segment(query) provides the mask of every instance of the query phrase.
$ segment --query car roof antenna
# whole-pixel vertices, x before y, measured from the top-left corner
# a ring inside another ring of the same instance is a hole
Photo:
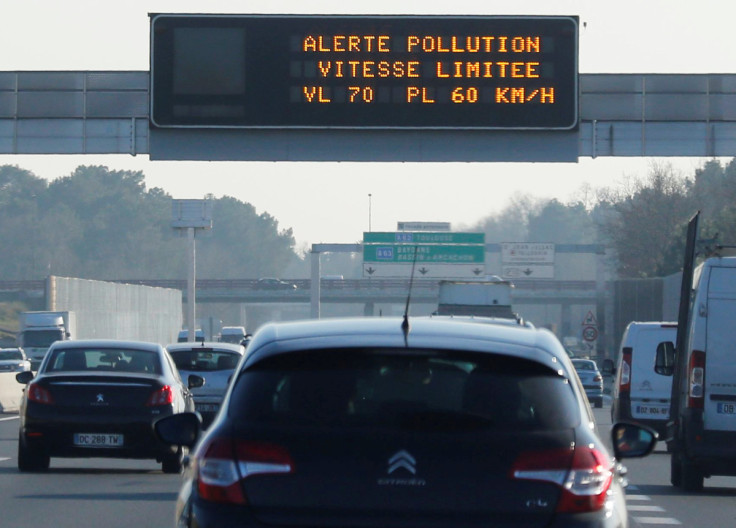
[[[414,246],[414,252],[410,277],[408,293],[402,322],[401,327],[404,337],[405,346],[408,347],[408,336],[410,329],[409,318],[409,310],[414,277],[416,260],[417,258],[418,246]]]

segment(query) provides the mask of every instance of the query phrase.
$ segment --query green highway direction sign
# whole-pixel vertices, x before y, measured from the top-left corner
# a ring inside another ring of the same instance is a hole
[[[412,265],[415,261],[415,278],[448,279],[481,278],[485,275],[485,254],[484,233],[428,232],[370,232],[364,233],[363,256],[363,273],[365,277],[381,277],[408,278],[411,274]]]
[[[483,245],[432,245],[426,244],[422,245],[406,244],[364,244],[363,249],[363,261],[381,263],[413,263],[416,251],[416,263],[452,263],[463,264],[484,263],[485,250]]]

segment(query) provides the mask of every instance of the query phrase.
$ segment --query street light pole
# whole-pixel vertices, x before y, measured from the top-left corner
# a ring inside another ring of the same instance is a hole
[[[207,200],[172,200],[172,228],[179,230],[186,230],[188,239],[187,286],[187,301],[186,320],[188,335],[187,339],[190,343],[196,340],[196,247],[196,230],[212,229],[211,202]]]
[[[372,195],[370,192],[368,195],[368,231],[371,232],[372,230]]]
[[[189,247],[188,256],[187,298],[187,323],[188,334],[187,341],[192,342],[196,341],[196,287],[195,283],[196,279],[196,262],[195,227],[187,227]]]

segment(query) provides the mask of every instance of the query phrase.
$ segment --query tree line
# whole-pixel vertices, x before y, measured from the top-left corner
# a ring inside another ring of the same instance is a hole
[[[80,166],[70,174],[49,182],[18,166],[0,165],[0,280],[41,279],[50,274],[96,279],[180,279],[186,276],[187,246],[171,227],[172,197],[159,188],[146,189],[142,171],[113,171],[103,166]],[[644,177],[626,179],[609,188],[583,188],[569,202],[536,199],[527,195],[517,195],[500,211],[463,230],[485,232],[487,243],[514,242],[544,242],[560,244],[603,244],[606,248],[606,255],[612,276],[623,278],[661,277],[679,271],[682,265],[686,224],[697,209],[701,211],[701,236],[725,245],[736,245],[736,159],[726,163],[710,159],[691,175],[681,174],[667,164],[653,164]],[[309,258],[296,248],[292,229],[280,227],[277,220],[267,213],[258,214],[254,206],[231,197],[204,197],[213,201],[213,229],[197,237],[198,278],[255,278],[267,276],[309,277]],[[361,276],[361,255],[324,255],[322,272],[341,274],[348,278]]]
[[[622,278],[646,278],[667,276],[682,269],[687,222],[697,210],[701,210],[700,239],[708,239],[723,245],[736,245],[736,159],[724,164],[717,160],[708,160],[691,175],[679,173],[669,164],[652,164],[645,177],[624,179],[615,186],[593,190],[588,187],[580,189],[577,197],[564,204],[556,200],[537,200],[525,195],[517,196],[500,212],[486,218],[470,229],[486,232],[486,242],[518,241],[587,244],[601,244],[605,246],[608,263],[612,276]]]
[[[0,165],[0,278],[4,280],[40,279],[50,274],[102,280],[135,278],[150,279],[180,279],[187,276],[187,244],[172,227],[172,197],[159,188],[146,189],[143,172],[110,170],[103,166],[80,166],[72,173],[49,182],[18,166]],[[291,229],[281,229],[276,219],[267,213],[258,214],[254,206],[231,197],[216,198],[208,196],[213,202],[213,223],[216,228],[197,236],[198,278],[253,278],[280,274],[298,258],[294,250],[295,242]]]

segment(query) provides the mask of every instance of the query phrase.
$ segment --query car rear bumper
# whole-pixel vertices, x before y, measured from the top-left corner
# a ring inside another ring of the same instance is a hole
[[[156,415],[141,412],[134,415],[117,415],[112,413],[108,416],[77,414],[57,414],[50,417],[51,409],[38,413],[24,416],[20,430],[26,444],[30,448],[54,457],[78,457],[153,458],[157,459],[175,453],[175,449],[160,442],[154,435],[152,424],[153,420],[172,413],[171,408],[161,408]],[[123,441],[122,446],[110,447],[91,447],[75,445],[75,434],[122,435]]]
[[[595,387],[584,387],[585,392],[587,396],[590,401],[602,401],[603,395],[603,386],[597,386]]]
[[[689,459],[693,461],[708,475],[719,475],[736,476],[736,431],[712,431],[702,430],[697,434],[688,434],[686,453]]]
[[[177,526],[195,528],[219,528],[225,526],[232,528],[273,528],[273,524],[265,523],[258,519],[249,505],[238,505],[215,503],[201,499],[196,490],[196,481],[185,479],[177,501],[176,510]],[[548,528],[619,528],[626,525],[627,514],[623,491],[617,484],[612,487],[610,499],[600,511],[576,514],[556,514],[550,519],[546,519],[542,524]],[[412,519],[410,515],[401,515],[402,519],[392,523],[375,523],[376,517],[370,525],[415,526],[421,525],[427,528],[454,528],[458,526],[477,528],[492,526],[499,528],[519,526],[519,519],[503,519],[495,515],[491,518],[476,516],[464,519],[456,516],[429,520]],[[311,526],[325,524],[305,523]],[[338,523],[335,525],[346,525],[350,523]],[[523,525],[537,525],[533,522]]]

